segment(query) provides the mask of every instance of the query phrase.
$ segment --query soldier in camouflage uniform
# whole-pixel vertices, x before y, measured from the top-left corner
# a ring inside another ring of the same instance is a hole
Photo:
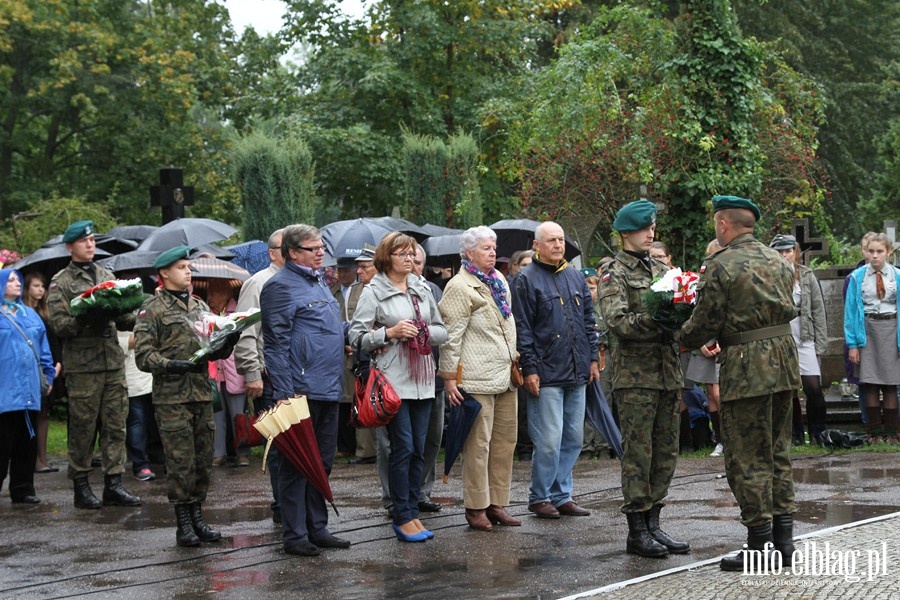
[[[63,240],[72,256],[71,263],[52,278],[48,292],[49,325],[63,341],[63,359],[68,391],[68,476],[73,482],[75,508],[99,509],[102,503],[92,492],[89,482],[96,427],[99,417],[102,464],[105,480],[102,505],[139,506],[142,500],[124,490],[121,477],[126,463],[125,437],[128,405],[124,366],[124,354],[118,343],[117,326],[130,330],[134,322],[134,314],[112,317],[102,313],[93,313],[76,318],[71,314],[70,301],[95,285],[116,279],[112,272],[94,263],[95,245],[92,221],[78,221],[65,230]]]
[[[649,252],[655,234],[656,210],[654,203],[639,199],[620,209],[612,226],[621,234],[623,246],[601,279],[599,299],[602,314],[611,336],[616,338],[612,385],[619,413],[623,441],[622,476],[623,508],[629,527],[626,552],[646,557],[666,557],[670,553],[688,553],[690,548],[688,543],[674,540],[659,528],[659,515],[675,470],[678,448],[680,390],[683,384],[680,362],[669,334],[655,322],[642,303],[642,298],[650,289],[651,282],[665,274],[667,269],[661,262],[650,259]]]
[[[153,375],[152,397],[161,440],[165,451],[169,502],[174,504],[177,524],[176,541],[178,546],[197,546],[201,541],[214,542],[221,538],[220,533],[210,528],[203,518],[201,508],[206,496],[210,480],[215,426],[213,417],[211,388],[208,379],[208,360],[201,360],[197,364],[186,359],[201,347],[189,324],[211,310],[204,302],[190,295],[191,274],[188,257],[191,248],[180,245],[161,254],[154,264],[164,288],[141,306],[135,325],[135,360],[138,368]],[[209,360],[217,360],[229,356],[240,334],[235,334],[225,348],[207,356]]]
[[[717,338],[722,350],[718,359],[720,366],[720,410],[726,472],[729,484],[741,509],[742,522],[748,529],[748,548],[767,552],[772,543],[788,565],[794,549],[792,542],[792,514],[795,509],[790,453],[791,439],[792,393],[801,386],[797,353],[789,324],[797,314],[792,300],[793,276],[791,266],[776,252],[753,238],[753,229],[760,216],[759,208],[749,200],[732,196],[716,196],[713,200],[716,236],[723,249],[707,258],[701,269],[697,303],[692,316],[675,335],[676,341],[691,349],[699,347],[712,338]],[[744,555],[742,550],[737,555],[724,558],[720,565],[723,570],[742,571]],[[749,559],[762,555],[752,552]]]

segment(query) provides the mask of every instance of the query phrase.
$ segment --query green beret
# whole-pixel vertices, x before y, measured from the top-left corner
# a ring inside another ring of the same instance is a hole
[[[620,232],[628,232],[641,230],[651,226],[656,222],[656,216],[657,210],[655,204],[646,200],[639,200],[628,203],[618,211],[613,224],[614,229]]]
[[[160,254],[153,265],[153,269],[160,269],[168,267],[179,260],[188,259],[192,249],[190,246],[182,245],[170,249]]]
[[[720,196],[713,196],[713,210],[716,212],[725,209],[733,208],[749,210],[753,213],[757,222],[761,217],[761,212],[758,206],[750,200],[735,196]]]
[[[77,240],[94,234],[94,226],[92,221],[88,220],[73,222],[64,232],[62,240],[65,243],[71,243]]]
[[[590,277],[598,277],[598,273],[596,269],[590,267],[580,268],[581,273],[583,274],[585,278]]]

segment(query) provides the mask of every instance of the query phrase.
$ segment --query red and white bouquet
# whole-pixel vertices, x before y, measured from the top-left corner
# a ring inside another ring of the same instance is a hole
[[[682,272],[680,268],[668,270],[665,275],[652,283],[649,291],[643,298],[644,303],[654,320],[668,327],[677,328],[690,318],[697,296],[696,288],[699,281],[699,275],[691,271]]]
[[[90,288],[80,295],[71,300],[70,305],[72,315],[78,317],[93,313],[101,313],[112,317],[130,312],[140,307],[145,298],[140,278],[126,280],[114,280],[101,283]]]
[[[200,344],[201,348],[191,356],[189,360],[196,362],[225,347],[229,336],[242,331],[261,321],[261,311],[257,308],[246,311],[234,312],[228,315],[219,315],[209,312],[202,312],[199,319],[190,321],[191,327]]]

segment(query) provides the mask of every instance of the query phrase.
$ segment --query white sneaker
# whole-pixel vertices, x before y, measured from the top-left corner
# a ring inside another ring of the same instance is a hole
[[[724,449],[722,444],[718,443],[715,447],[713,451],[709,456],[714,457],[721,457]]]

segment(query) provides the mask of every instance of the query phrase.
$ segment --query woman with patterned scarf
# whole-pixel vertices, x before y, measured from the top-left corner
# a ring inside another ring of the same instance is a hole
[[[496,268],[496,234],[487,226],[469,228],[460,237],[460,252],[463,268],[447,283],[439,308],[450,337],[441,349],[439,375],[445,380],[448,400],[455,406],[463,401],[462,389],[468,392],[482,406],[463,446],[463,483],[467,522],[474,530],[490,531],[494,525],[521,526],[521,521],[508,514],[505,508],[509,503],[513,458],[517,434],[517,393],[510,380],[511,365],[516,356],[516,327],[511,313],[509,287],[502,274]]]

